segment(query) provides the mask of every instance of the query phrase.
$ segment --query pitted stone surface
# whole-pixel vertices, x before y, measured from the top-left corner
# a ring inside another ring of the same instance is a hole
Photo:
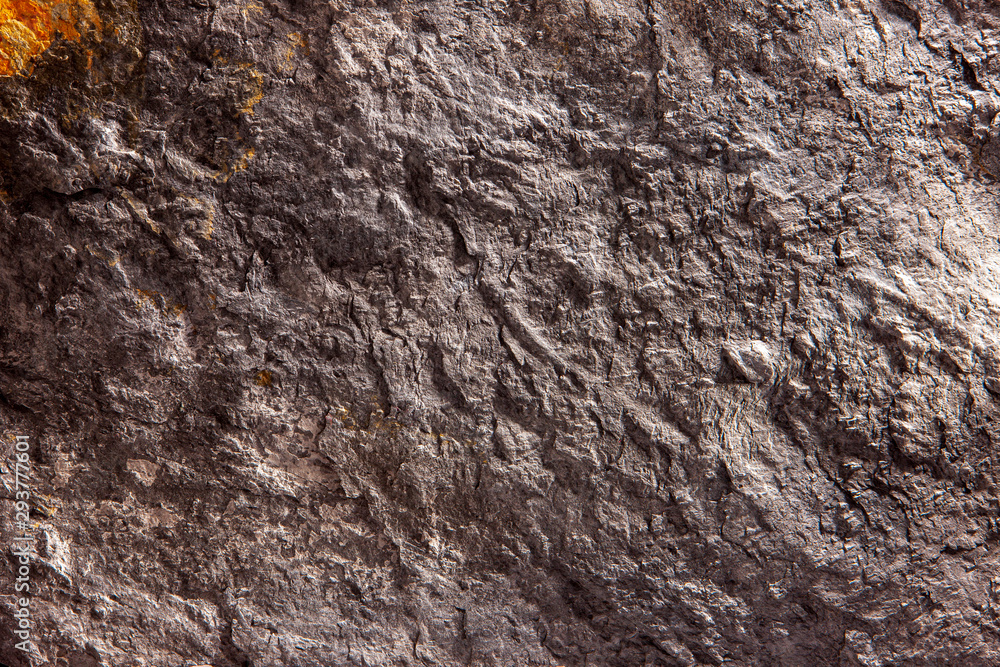
[[[588,0],[366,1],[101,0],[76,40],[57,33],[27,68],[0,78],[0,425],[6,462],[16,433],[31,436],[38,546],[34,665],[106,666],[559,665],[992,665],[1000,663],[997,450],[1000,434],[1000,211],[999,206],[1000,14],[989,2]],[[0,618],[0,661],[15,667],[30,663],[10,642],[13,606],[5,597]],[[8,557],[0,588],[11,592],[16,563]]]

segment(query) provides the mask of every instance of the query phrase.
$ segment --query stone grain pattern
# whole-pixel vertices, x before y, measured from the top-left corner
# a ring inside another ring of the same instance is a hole
[[[17,433],[32,436],[39,549],[32,606],[36,646],[31,661],[12,647],[12,597],[0,599],[0,660],[11,666],[280,666],[997,665],[1000,661],[1000,536],[998,491],[1000,428],[1000,10],[989,0],[482,0],[321,2],[317,0],[92,0],[99,18],[77,41],[56,38],[29,71],[0,79],[0,416],[5,462]],[[8,474],[0,538],[7,546],[13,533]],[[16,562],[7,554],[0,587],[11,592]]]

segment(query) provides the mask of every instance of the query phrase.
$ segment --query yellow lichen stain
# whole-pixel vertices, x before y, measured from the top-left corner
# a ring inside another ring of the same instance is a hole
[[[191,196],[179,194],[176,199],[180,210],[189,218],[185,224],[185,232],[196,235],[206,240],[211,240],[214,227],[215,205],[211,201]],[[181,200],[186,204],[180,204]],[[212,175],[217,178],[218,174]]]
[[[246,2],[240,9],[241,14],[245,19],[249,18],[249,13],[263,14],[265,10],[264,5],[258,2]]]
[[[147,208],[145,204],[136,200],[129,192],[124,189],[120,189],[119,191],[126,203],[128,209],[132,215],[140,220],[147,225],[152,232],[159,235],[163,230],[150,218]]]
[[[254,382],[257,386],[264,387],[268,387],[272,386],[273,378],[271,371],[267,370],[261,370],[256,373],[254,377]]]
[[[85,248],[90,254],[107,263],[109,267],[114,268],[121,260],[121,258],[113,255],[108,255],[100,251],[93,249],[89,244],[85,244]]]
[[[251,147],[244,151],[240,158],[230,164],[226,164],[222,170],[216,172],[213,176],[216,180],[220,179],[226,183],[234,175],[247,169],[251,160],[255,155],[255,149]],[[210,234],[209,236],[205,238],[210,238]]]
[[[260,102],[263,98],[263,74],[249,63],[238,63],[239,71],[248,78],[244,81],[246,98],[241,101],[238,109],[237,116],[243,115],[254,116],[254,106]]]
[[[198,233],[204,240],[211,240],[214,229],[214,219],[215,211],[214,207],[210,207]]]
[[[143,306],[148,305],[159,310],[165,315],[179,318],[188,308],[182,304],[169,301],[162,293],[155,291],[139,289],[134,290],[138,295],[137,306],[141,308]]]
[[[59,510],[61,504],[60,500],[44,494],[40,494],[35,497],[34,509],[47,519],[51,519]]]
[[[292,63],[297,49],[301,49],[307,56],[309,53],[309,47],[307,38],[298,32],[292,32],[287,35],[288,44],[285,50],[284,57],[284,63],[282,69],[289,71],[293,69]]]
[[[254,116],[254,106],[262,100],[264,95],[264,76],[252,62],[234,61],[222,54],[221,49],[215,49],[212,54],[213,65],[219,68],[219,72],[226,77],[235,75],[237,79],[241,89],[236,91],[236,97],[233,101],[236,107],[236,119],[243,115]],[[235,72],[231,71],[235,67]]]
[[[99,32],[102,27],[100,17],[90,0],[71,0],[64,2],[56,0],[0,0],[0,76],[27,75],[31,73],[34,62],[52,43],[58,36],[71,41],[80,41],[84,35],[92,31]],[[93,57],[88,53],[88,62]]]

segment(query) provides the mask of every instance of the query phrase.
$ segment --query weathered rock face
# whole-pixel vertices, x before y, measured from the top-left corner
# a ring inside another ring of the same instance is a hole
[[[11,603],[4,597],[0,659],[10,666],[586,665],[993,665],[1000,662],[997,453],[1000,436],[1000,209],[1000,11],[986,0],[801,2],[596,0],[390,2],[99,0],[59,4],[0,1],[0,209],[0,419],[7,462],[15,433],[31,436],[39,546],[32,603],[35,655],[13,649]],[[4,502],[4,549],[14,534],[12,503]],[[9,555],[0,585],[9,596],[17,564]]]

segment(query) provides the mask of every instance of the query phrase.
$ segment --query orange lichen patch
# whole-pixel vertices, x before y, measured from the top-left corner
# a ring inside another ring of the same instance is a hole
[[[11,76],[17,74],[30,74],[34,62],[51,44],[59,36],[70,41],[80,41],[84,33],[101,28],[101,21],[97,12],[90,0],[71,0],[63,2],[56,0],[0,0],[0,76]]]
[[[238,65],[240,73],[244,75],[244,99],[240,100],[237,115],[254,115],[254,106],[263,99],[263,75],[249,63],[242,63]]]
[[[214,229],[214,211],[211,211],[209,217],[205,221],[199,233],[204,240],[211,240]]]
[[[308,39],[299,32],[292,32],[287,35],[288,41],[293,48],[298,48],[303,49],[308,56]]]
[[[265,9],[264,5],[258,2],[248,2],[239,9],[244,18],[249,18],[251,13],[259,15],[264,13]]]
[[[126,203],[126,207],[134,218],[138,219],[145,223],[154,234],[160,234],[162,230],[148,215],[148,210],[145,204],[137,200],[129,193],[125,189],[120,189],[119,192]]]
[[[137,306],[149,305],[160,310],[164,315],[168,315],[176,318],[179,317],[186,311],[187,307],[182,304],[171,302],[160,292],[148,290],[134,289],[138,296]]]
[[[251,147],[244,151],[240,158],[230,164],[226,164],[222,170],[216,172],[212,177],[216,179],[220,179],[224,182],[227,182],[231,176],[247,169],[255,154],[255,149]],[[208,235],[204,237],[210,241],[211,235],[211,228]]]
[[[284,54],[284,62],[281,68],[286,71],[290,71],[294,69],[293,59],[295,59],[297,50],[301,50],[304,54],[309,55],[308,39],[299,32],[291,32],[286,36],[287,42]]]
[[[35,496],[32,508],[47,519],[52,518],[59,510],[61,504],[59,500],[44,494],[39,494]]]
[[[234,61],[222,54],[220,49],[216,49],[211,56],[215,67],[219,68],[219,72],[228,78],[233,85],[234,101],[236,109],[235,117],[238,118],[243,115],[254,116],[254,106],[264,98],[264,75],[250,62]]]
[[[211,240],[214,229],[214,222],[215,210],[213,205],[196,199],[195,201],[203,205],[202,209],[205,215],[195,223],[194,230],[197,235],[206,240]]]
[[[121,261],[120,257],[115,256],[114,254],[110,255],[98,250],[94,250],[89,244],[85,244],[85,248],[90,254],[107,263],[109,267],[113,268]]]

